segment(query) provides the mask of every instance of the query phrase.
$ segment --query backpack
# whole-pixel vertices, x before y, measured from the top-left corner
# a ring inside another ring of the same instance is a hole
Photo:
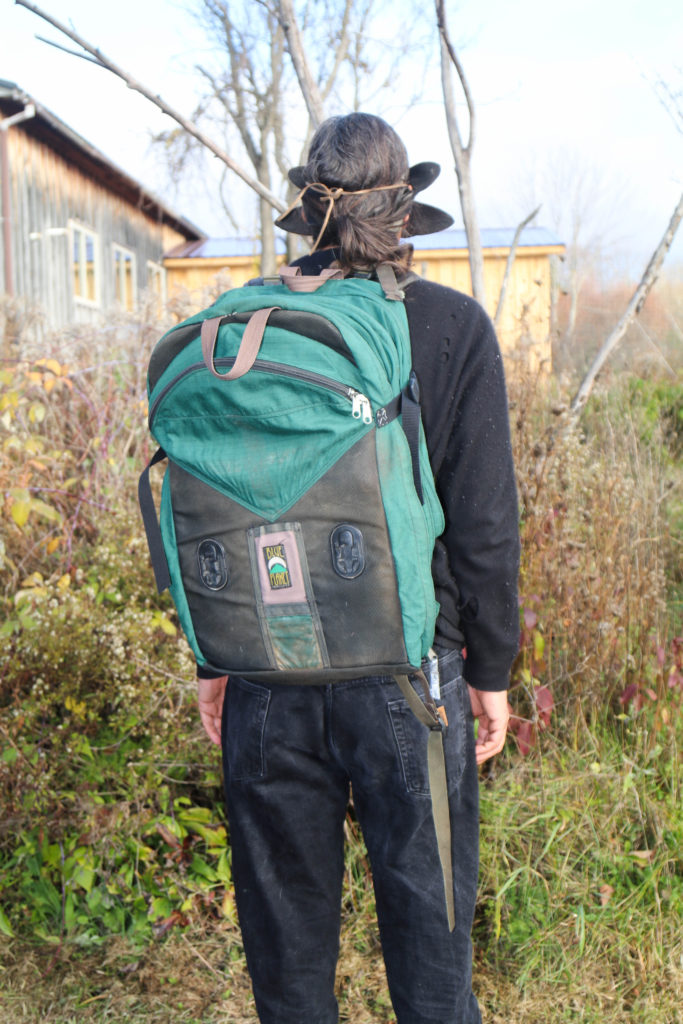
[[[256,681],[321,683],[339,679],[416,670],[432,645],[437,611],[431,572],[434,540],[445,528],[420,424],[417,383],[413,373],[406,313],[391,269],[386,295],[380,282],[359,278],[335,279],[336,270],[312,279],[286,267],[282,280],[229,290],[210,307],[171,329],[154,348],[148,370],[149,428],[161,447],[150,464],[169,458],[162,490],[159,532],[146,468],[141,478],[140,500],[159,591],[169,586],[183,630],[203,673],[243,675]]]
[[[158,590],[169,588],[183,629],[204,676],[243,675],[254,681],[318,684],[362,676],[393,674],[411,710],[428,729],[429,780],[449,926],[455,924],[448,797],[443,744],[446,711],[434,701],[420,663],[430,652],[438,609],[430,570],[434,541],[445,529],[420,421],[418,382],[412,370],[407,317],[393,269],[380,264],[375,281],[359,277],[342,279],[339,270],[326,270],[318,277],[302,276],[299,268],[282,268],[278,280],[268,279],[224,293],[213,305],[166,332],[153,351],[148,370],[149,428],[160,447],[140,477],[139,498]],[[151,491],[149,469],[166,458],[159,523]],[[423,685],[424,701],[419,699],[408,677],[412,671]]]

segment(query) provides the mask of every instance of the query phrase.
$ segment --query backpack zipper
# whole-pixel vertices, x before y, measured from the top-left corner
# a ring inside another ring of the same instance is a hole
[[[355,388],[343,384],[321,374],[279,363],[257,359],[250,371],[268,372],[314,385],[338,394],[351,401],[353,418],[362,420],[368,426],[374,419],[370,400]],[[181,380],[192,373],[207,368],[203,361],[192,364],[166,385],[154,401],[149,411],[148,422],[151,429],[155,415],[162,400]],[[236,361],[234,357],[216,358],[213,364],[217,367],[232,367]]]

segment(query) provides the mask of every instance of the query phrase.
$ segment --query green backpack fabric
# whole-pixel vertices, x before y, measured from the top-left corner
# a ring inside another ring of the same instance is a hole
[[[337,271],[324,271],[320,278],[300,277],[292,267],[281,271],[282,281],[228,291],[210,307],[164,334],[151,356],[148,375],[149,427],[160,447],[140,478],[139,497],[158,589],[169,587],[183,628],[203,675],[242,675],[256,681],[318,684],[377,674],[393,674],[411,710],[428,729],[428,766],[433,815],[450,930],[455,923],[448,794],[443,739],[447,724],[444,708],[436,704],[420,664],[432,645],[438,609],[430,570],[434,543],[445,527],[422,431],[406,313],[392,269],[379,266],[379,282],[358,278],[336,279]],[[158,523],[150,485],[149,468],[167,458]],[[410,682],[412,671],[425,691],[421,701]]]
[[[293,268],[285,268],[283,281],[242,287],[223,294],[212,306],[173,328],[156,344],[148,372],[149,428],[160,447],[151,464],[169,458],[162,489],[159,529],[149,483],[149,465],[140,479],[140,499],[158,588],[169,586],[180,622],[203,674],[241,674],[257,681],[318,683],[379,673],[405,673],[418,667],[432,644],[437,610],[430,567],[434,540],[445,528],[421,428],[406,313],[392,272],[384,283],[360,278],[336,279],[330,270],[318,278],[296,276]]]

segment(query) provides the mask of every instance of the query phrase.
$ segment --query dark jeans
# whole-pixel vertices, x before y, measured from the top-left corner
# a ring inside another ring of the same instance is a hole
[[[232,676],[227,686],[222,730],[224,771],[237,907],[259,1017],[262,1024],[337,1024],[338,1010],[333,990],[339,945],[344,826],[350,786],[371,862],[379,927],[391,998],[399,1024],[480,1024],[479,1009],[471,988],[471,931],[478,871],[478,784],[470,704],[459,651],[448,651],[440,660],[442,695],[449,723],[445,741],[451,814],[456,920],[455,932],[448,931],[443,883],[433,824],[427,772],[427,728],[415,718],[392,677],[374,677],[320,686],[264,686]]]

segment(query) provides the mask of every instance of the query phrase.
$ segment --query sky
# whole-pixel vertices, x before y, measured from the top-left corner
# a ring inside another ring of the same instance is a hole
[[[608,244],[632,276],[637,276],[661,237],[683,188],[683,136],[659,100],[653,83],[660,77],[683,86],[683,5],[677,0],[576,0],[560,5],[541,0],[463,0],[448,5],[450,32],[466,70],[477,109],[478,131],[473,160],[474,187],[481,227],[514,226],[540,198],[546,199],[536,222],[556,229],[565,242],[569,224],[557,221],[557,199],[549,203],[540,185],[549,175],[569,188],[578,173],[585,184],[579,202],[587,206],[587,234]],[[0,78],[13,81],[179,212],[212,236],[234,234],[215,199],[215,175],[190,181],[177,191],[170,187],[159,150],[150,144],[151,134],[172,126],[171,121],[112,74],[36,40],[36,33],[71,47],[72,43],[30,11],[7,0],[0,0]],[[63,22],[70,22],[78,33],[187,116],[196,102],[198,79],[194,66],[206,59],[210,46],[180,0],[117,0],[116,4],[79,0],[38,0],[37,6]],[[444,124],[436,53],[427,70],[409,64],[400,71],[405,82],[418,75],[425,82],[421,101],[406,110],[399,96],[393,108],[378,111],[395,122],[407,146],[411,162],[429,159],[442,163],[442,175],[423,197],[459,217],[456,179]],[[255,229],[255,212],[251,196],[234,183],[243,232]],[[666,263],[683,267],[683,228]],[[425,24],[431,19],[431,3],[423,6]]]

